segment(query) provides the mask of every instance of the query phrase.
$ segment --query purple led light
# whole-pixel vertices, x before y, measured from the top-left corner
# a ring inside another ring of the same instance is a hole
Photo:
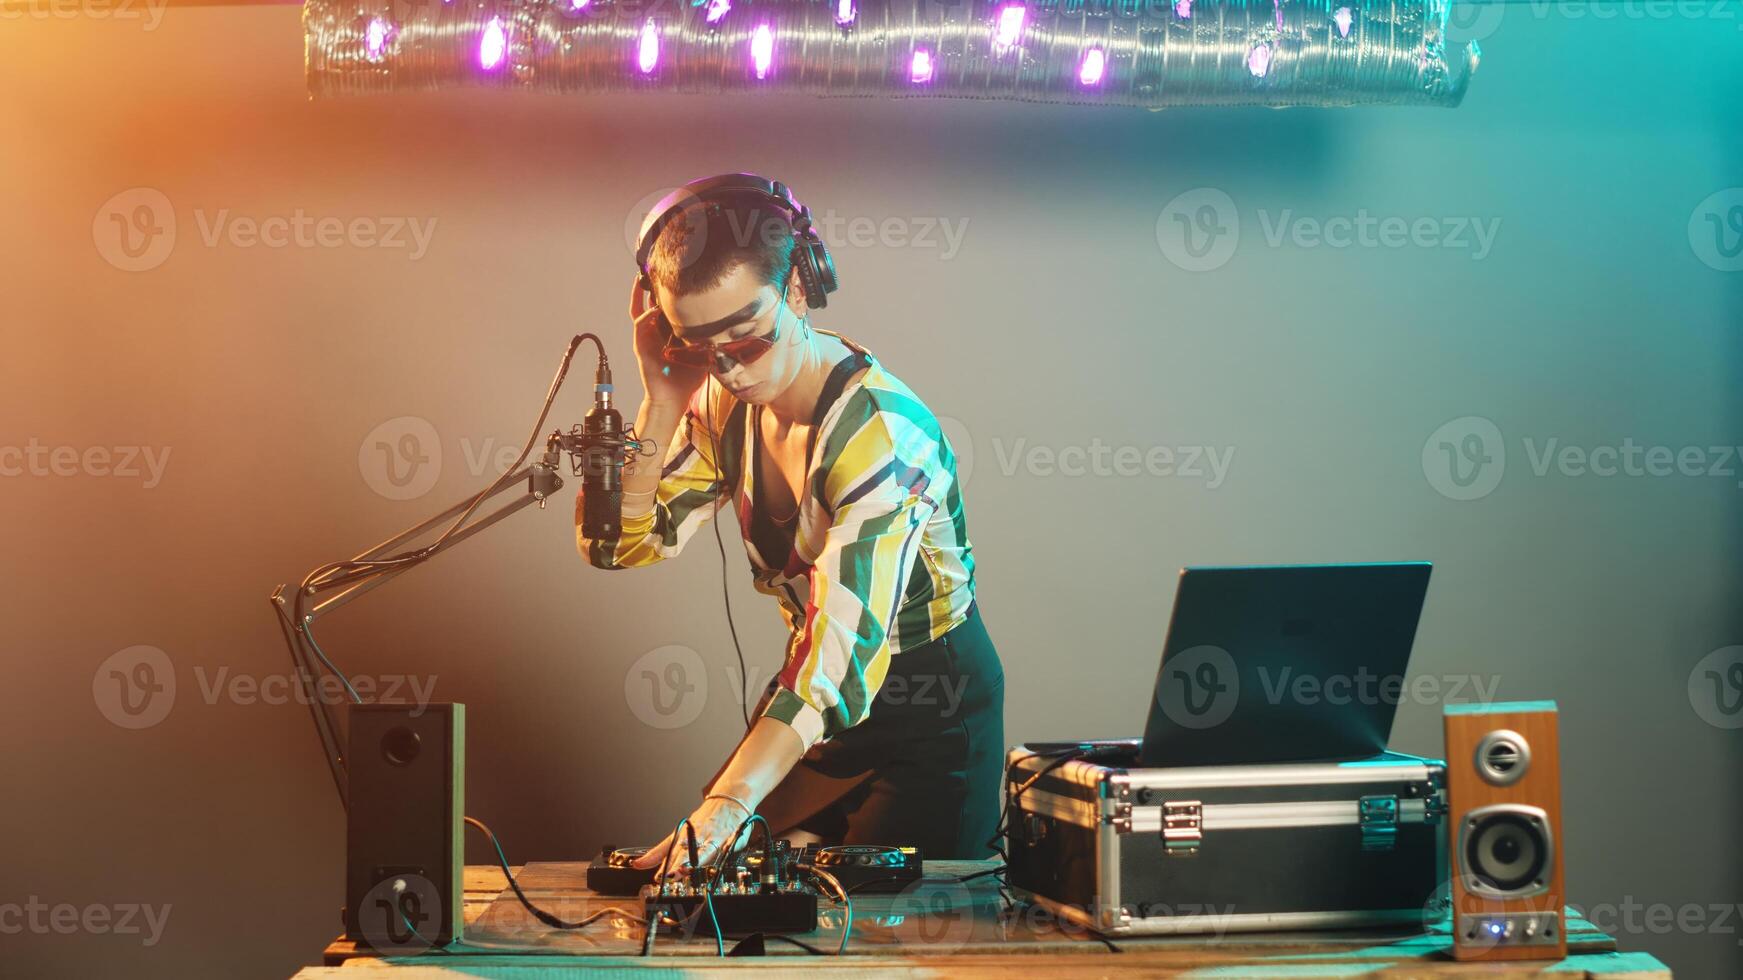
[[[754,71],[757,79],[761,80],[766,78],[772,65],[774,45],[772,31],[767,24],[759,24],[753,33],[751,44],[751,52]]]
[[[585,9],[589,4],[590,0],[570,0],[570,9],[573,11],[579,11]]]
[[[993,39],[993,45],[996,50],[1001,52],[1017,45],[1020,39],[1026,17],[1026,8],[1020,3],[1006,5],[1000,9]]]
[[[1282,0],[1274,0],[1275,22],[1277,28],[1280,32],[1284,26],[1284,22],[1282,6]]]
[[[836,24],[846,26],[854,22],[857,15],[855,0],[838,0],[835,16]]]
[[[1079,76],[1079,83],[1087,87],[1099,85],[1105,74],[1105,52],[1100,47],[1095,47],[1086,52],[1080,65]]]
[[[1246,60],[1247,67],[1252,75],[1257,78],[1264,78],[1268,73],[1272,59],[1272,50],[1269,44],[1265,42],[1260,42],[1251,49]]]
[[[1183,19],[1189,19],[1191,15],[1192,0],[1176,0],[1173,9],[1177,17]]]
[[[731,8],[731,0],[709,0],[705,15],[706,24],[714,25],[724,18]]]
[[[365,52],[367,60],[371,62],[380,62],[385,56],[387,47],[395,33],[393,26],[381,17],[375,17],[367,25],[365,31]]]
[[[1353,21],[1353,16],[1349,7],[1340,7],[1334,12],[1333,20],[1338,30],[1340,37],[1348,37]]]
[[[652,73],[657,65],[660,52],[659,30],[653,18],[649,17],[645,23],[639,38],[637,61],[639,69],[644,75]]]
[[[912,57],[910,68],[910,81],[915,84],[923,84],[928,83],[933,79],[934,69],[932,54],[927,50],[922,48],[915,51]]]
[[[486,25],[478,49],[478,59],[480,67],[486,71],[495,70],[503,64],[506,55],[507,39],[506,29],[500,17],[493,17]]]

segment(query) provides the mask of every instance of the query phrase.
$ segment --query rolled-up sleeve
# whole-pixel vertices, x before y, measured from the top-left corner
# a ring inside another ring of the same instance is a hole
[[[616,569],[644,566],[677,555],[695,532],[707,523],[724,503],[727,480],[715,455],[731,459],[732,441],[711,433],[698,416],[704,398],[708,397],[709,385],[704,385],[687,408],[664,462],[653,509],[638,517],[623,519],[618,538],[588,539],[582,532],[583,494],[576,495],[577,548],[595,568]]]
[[[782,671],[763,713],[793,727],[807,748],[866,720],[887,672],[892,651],[891,633],[906,585],[920,556],[923,532],[939,507],[932,493],[938,457],[937,437],[898,413],[881,411],[862,393],[862,403],[849,406],[826,448],[820,497],[833,517],[809,574],[809,591],[803,620],[793,632]]]

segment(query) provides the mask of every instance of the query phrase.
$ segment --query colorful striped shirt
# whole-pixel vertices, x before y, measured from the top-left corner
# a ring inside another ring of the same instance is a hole
[[[778,599],[790,633],[782,668],[761,713],[791,725],[807,748],[866,720],[893,656],[926,644],[966,620],[974,596],[973,563],[953,450],[929,407],[864,349],[840,337],[856,354],[837,370],[867,369],[829,402],[829,385],[815,415],[804,491],[787,554],[765,554],[770,538],[754,533],[757,475],[755,414],[710,377],[688,407],[664,464],[652,512],[623,522],[618,539],[577,541],[593,565],[611,569],[643,566],[674,556],[732,495],[758,590]]]

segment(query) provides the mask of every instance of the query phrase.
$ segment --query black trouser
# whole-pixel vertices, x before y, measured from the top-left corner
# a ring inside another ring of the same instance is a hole
[[[927,858],[958,859],[987,857],[1000,812],[1004,743],[1003,723],[1004,677],[998,654],[974,605],[967,620],[930,644],[891,656],[887,675],[864,722],[814,746],[764,803],[763,812],[778,823],[777,835],[798,826],[830,843],[913,845]]]

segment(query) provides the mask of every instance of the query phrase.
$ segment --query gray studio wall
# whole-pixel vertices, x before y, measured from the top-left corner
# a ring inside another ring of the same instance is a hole
[[[1611,477],[1532,471],[1542,445],[1736,445],[1743,281],[1701,231],[1740,202],[1704,198],[1743,183],[1735,24],[1719,18],[1573,18],[1550,8],[1514,7],[1480,26],[1489,56],[1460,110],[1139,112],[991,104],[523,97],[470,93],[312,104],[303,95],[297,10],[166,10],[154,29],[116,19],[19,17],[0,25],[1,446],[144,447],[169,455],[160,477],[26,471],[0,481],[6,663],[0,903],[169,906],[157,943],[92,927],[0,934],[9,974],[284,975],[311,961],[338,927],[343,824],[302,707],[223,686],[236,676],[270,687],[288,668],[265,598],[272,585],[355,551],[479,487],[495,471],[473,459],[524,439],[566,337],[587,328],[609,336],[625,401],[636,404],[624,312],[630,269],[625,233],[650,193],[708,171],[767,170],[838,221],[843,290],[817,322],[866,342],[953,424],[973,468],[966,487],[984,611],[1007,664],[1011,739],[1134,736],[1140,728],[1177,569],[1184,564],[1423,558],[1437,563],[1413,667],[1435,687],[1562,702],[1570,897],[1691,977],[1737,971],[1739,883],[1739,735],[1700,685],[1703,657],[1741,642],[1738,476]],[[469,811],[495,826],[514,860],[582,859],[604,842],[649,841],[685,811],[731,741],[737,718],[713,540],[661,568],[608,576],[575,557],[567,503],[513,519],[327,621],[326,647],[358,676],[410,675],[470,707]],[[427,249],[206,244],[213,222],[295,215],[435,221]],[[1369,216],[1499,223],[1490,248],[1313,246],[1314,222]],[[1096,447],[1232,447],[1226,476],[1062,474],[1047,454]],[[1422,458],[1431,433],[1471,415],[1492,422],[1504,440],[1505,476],[1474,501]],[[178,219],[174,251],[150,272],[122,271],[102,209],[133,187],[160,191]],[[164,651],[177,686],[163,719],[139,730],[116,725],[110,657],[141,644]],[[442,465],[427,493],[405,501],[383,496],[376,427],[407,416],[426,421]],[[1216,269],[1187,271],[1169,202],[1199,187],[1227,194],[1239,244]],[[641,658],[670,645],[695,652],[709,685],[687,726],[649,726]],[[749,588],[741,549],[728,537],[729,584],[750,661],[766,677],[781,649],[775,609]],[[1394,738],[1400,749],[1439,754],[1439,702],[1404,703]],[[586,406],[579,377],[552,416],[567,426]],[[854,219],[893,223],[870,245]],[[963,231],[952,255],[930,221]]]

